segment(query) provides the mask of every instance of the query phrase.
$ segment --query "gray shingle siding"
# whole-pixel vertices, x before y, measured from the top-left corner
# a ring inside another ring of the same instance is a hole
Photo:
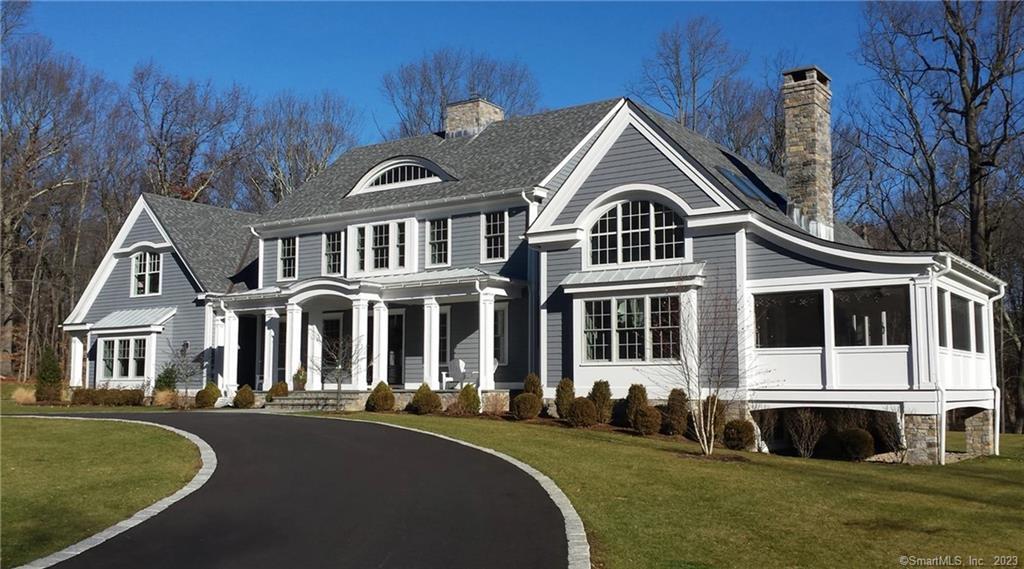
[[[758,279],[826,275],[848,272],[852,270],[814,260],[783,248],[756,236],[749,236],[747,246],[747,279]]]
[[[451,331],[450,336],[453,347],[453,358],[462,359],[466,364],[466,369],[472,371],[478,370],[479,355],[478,310],[478,303],[471,302],[467,303],[456,303],[451,305]]]
[[[736,357],[737,327],[736,237],[735,232],[697,237],[693,238],[694,262],[705,262],[705,284],[698,292],[698,324],[701,346],[700,361],[723,361],[721,365],[710,366],[718,369],[704,368],[703,372],[711,372],[727,380],[728,385],[734,385],[738,370]],[[722,342],[728,342],[733,344],[723,346]]]
[[[414,304],[405,305],[405,329],[403,353],[404,365],[405,382],[420,382],[424,379],[423,356],[423,310],[422,305]]]
[[[547,299],[541,299],[547,310],[547,332],[546,345],[542,347],[547,353],[547,385],[554,388],[562,377],[572,377],[572,340],[571,336],[572,326],[571,300],[564,292],[559,283],[570,273],[580,270],[582,261],[580,248],[547,252]]]
[[[559,214],[556,223],[561,224],[572,222],[580,212],[606,191],[627,183],[645,183],[660,186],[677,194],[693,209],[712,207],[717,204],[703,191],[699,188],[632,126],[628,126],[594,170]]]
[[[162,243],[164,240],[159,230],[149,214],[143,211],[139,216],[131,229],[130,229],[125,241],[126,246],[137,243],[147,241],[155,243]]]
[[[268,238],[264,240],[263,251],[263,278],[262,287],[268,287],[275,286],[277,282],[278,248],[278,238]]]
[[[322,233],[313,233],[311,234],[302,234],[297,240],[298,245],[297,260],[297,276],[299,280],[313,277],[320,276],[322,271]]]

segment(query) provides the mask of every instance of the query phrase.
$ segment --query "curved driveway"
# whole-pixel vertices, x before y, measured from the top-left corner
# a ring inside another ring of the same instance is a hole
[[[134,414],[127,418],[156,422],[187,430],[206,440],[217,453],[218,467],[207,484],[160,514],[98,546],[55,566],[62,568],[92,567],[149,569],[194,567],[241,568],[566,568],[567,546],[563,516],[536,481],[518,468],[494,456],[435,437],[373,424],[227,411],[186,413]]]

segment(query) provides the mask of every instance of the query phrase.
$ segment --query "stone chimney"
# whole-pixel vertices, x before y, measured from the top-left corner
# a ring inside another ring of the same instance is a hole
[[[784,110],[785,159],[784,164],[789,201],[789,215],[807,231],[819,237],[831,240],[833,236],[833,208],[830,103],[831,95],[830,78],[817,66],[808,66],[783,72],[782,94]]]
[[[490,124],[504,119],[504,110],[500,107],[482,97],[474,97],[469,99],[448,104],[445,110],[444,126],[445,130],[445,138],[450,138],[476,135]]]

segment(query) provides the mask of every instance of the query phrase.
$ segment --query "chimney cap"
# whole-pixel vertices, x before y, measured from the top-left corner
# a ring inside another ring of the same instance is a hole
[[[501,106],[480,95],[475,94],[471,94],[468,98],[454,101],[447,103],[447,107],[457,106],[460,105],[477,102],[482,102],[499,109],[504,110]]]
[[[810,72],[813,71],[818,81],[827,87],[830,86],[831,80],[828,74],[822,70],[818,65],[808,65],[793,68],[783,71],[782,74],[787,82],[799,82],[809,79]]]

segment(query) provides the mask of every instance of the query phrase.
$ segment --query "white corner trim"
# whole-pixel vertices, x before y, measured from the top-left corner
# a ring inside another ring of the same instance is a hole
[[[6,417],[90,421],[110,421],[153,426],[172,432],[192,442],[200,451],[201,467],[192,479],[183,487],[174,493],[137,512],[132,516],[64,549],[21,566],[27,569],[40,569],[53,566],[99,545],[155,516],[200,488],[211,478],[217,466],[217,455],[206,441],[194,434],[174,427],[152,422],[137,420],[105,418],[40,415],[13,415]]]
[[[568,569],[591,569],[589,545],[582,520],[563,491],[548,476],[526,463],[501,452],[441,434],[406,426],[383,422],[343,417],[320,417],[312,416],[311,418],[348,421],[378,425],[414,432],[438,438],[477,450],[494,456],[515,466],[533,478],[544,490],[563,516],[568,549]]]

